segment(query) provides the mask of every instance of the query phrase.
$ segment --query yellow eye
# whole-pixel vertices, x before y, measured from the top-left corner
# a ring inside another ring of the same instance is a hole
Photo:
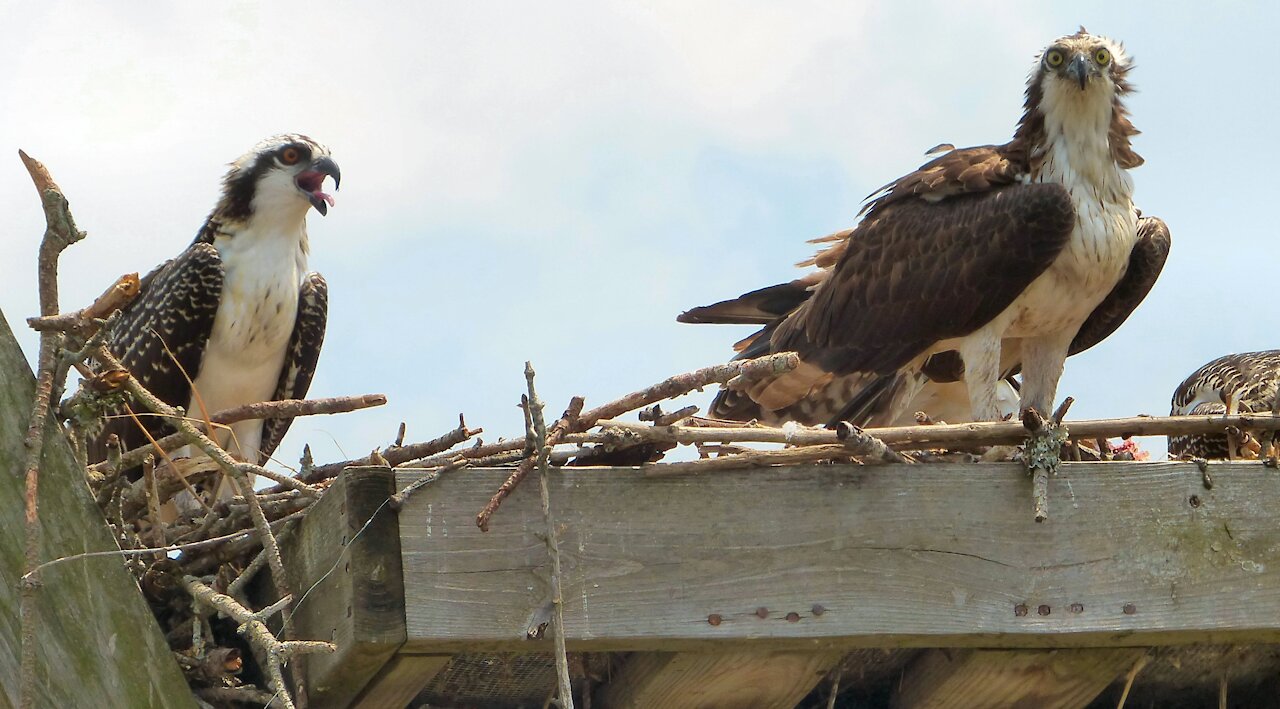
[[[1046,62],[1051,67],[1058,67],[1062,65],[1064,61],[1064,56],[1062,52],[1057,50],[1050,50],[1046,55]]]
[[[1097,50],[1094,55],[1095,62],[1100,66],[1106,66],[1111,60],[1111,56],[1108,50],[1104,48]]]
[[[284,165],[294,165],[301,159],[301,152],[296,148],[291,146],[285,148],[280,152],[279,159]]]

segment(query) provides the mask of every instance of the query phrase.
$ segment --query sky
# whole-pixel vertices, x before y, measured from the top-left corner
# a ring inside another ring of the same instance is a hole
[[[32,359],[38,342],[22,321],[37,310],[35,264],[44,217],[15,151],[21,148],[50,167],[88,238],[66,252],[60,264],[63,309],[85,306],[121,273],[147,270],[185,249],[214,204],[225,165],[268,135],[299,131],[329,145],[344,174],[335,209],[309,217],[313,268],[326,275],[331,299],[328,333],[312,396],[386,393],[389,405],[360,413],[296,421],[277,458],[291,464],[308,441],[320,461],[360,455],[391,441],[401,420],[414,441],[455,427],[459,411],[492,437],[520,435],[524,360],[532,360],[550,416],[577,393],[596,405],[674,374],[724,361],[747,328],[676,324],[680,311],[794,278],[812,239],[852,225],[867,193],[925,162],[924,151],[942,141],[962,146],[1006,141],[1019,117],[1026,77],[1040,48],[1080,26],[1124,42],[1136,65],[1129,104],[1146,164],[1133,172],[1138,206],[1168,222],[1175,243],[1162,277],[1141,308],[1108,341],[1069,361],[1058,394],[1074,396],[1073,418],[1166,414],[1172,389],[1196,367],[1223,353],[1280,347],[1280,311],[1257,301],[1277,279],[1264,206],[1274,200],[1275,30],[1280,7],[1274,4],[1162,2],[1156,10],[1118,2],[1028,3],[693,2],[401,3],[251,2],[0,2],[0,280],[0,309]],[[691,398],[706,406],[711,390]]]

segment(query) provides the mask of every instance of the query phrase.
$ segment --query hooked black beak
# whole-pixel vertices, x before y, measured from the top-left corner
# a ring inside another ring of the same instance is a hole
[[[334,179],[335,185],[335,191],[339,190],[340,182],[340,168],[330,157],[324,156],[313,163],[313,169]]]
[[[1071,76],[1077,80],[1081,89],[1085,90],[1088,77],[1088,67],[1084,56],[1077,54],[1068,65],[1066,69],[1067,74]]]
[[[311,204],[322,216],[327,215],[327,209],[334,204],[333,197],[321,190],[325,176],[333,177],[335,184],[335,192],[338,188],[340,183],[340,170],[336,162],[327,156],[323,156],[312,163],[309,169],[299,174],[295,180],[299,188],[306,193]]]

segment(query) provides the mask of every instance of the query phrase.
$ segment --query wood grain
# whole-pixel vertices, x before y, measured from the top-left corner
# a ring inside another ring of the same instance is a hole
[[[633,469],[559,470],[551,480],[551,503],[563,537],[566,634],[571,650],[733,650],[884,646],[1075,647],[1280,640],[1280,476],[1256,463],[1213,464],[1214,489],[1205,490],[1199,470],[1189,463],[1065,463],[1049,485],[1055,516],[1043,525],[1032,522],[1028,478],[1017,464],[772,468],[693,478],[647,479]],[[421,652],[546,649],[546,643],[527,640],[525,630],[549,597],[537,490],[518,488],[486,534],[475,528],[474,516],[505,477],[506,471],[474,471],[444,478],[415,495],[400,513],[409,650]],[[412,481],[415,473],[399,472],[397,487]]]
[[[604,709],[645,709],[651,707],[670,709],[793,709],[843,656],[838,652],[791,652],[750,651],[725,653],[683,653],[661,652],[637,653],[631,656],[621,672],[597,692],[596,697]]]
[[[39,706],[195,707],[194,700],[169,651],[165,638],[121,558],[98,557],[69,560],[46,568],[41,575],[43,587],[38,593],[39,615],[36,680]],[[0,703],[18,707],[20,635],[18,607],[19,580],[24,570],[23,537],[23,438],[32,404],[34,379],[5,319],[0,314],[0,472],[0,519],[5,531],[0,537]],[[68,444],[56,426],[50,425],[45,432],[40,474],[41,561],[46,561],[85,552],[118,549],[84,481],[84,470],[76,462]]]
[[[450,661],[451,657],[447,655],[430,655],[396,654],[385,664],[351,705],[363,709],[405,709],[412,701]]]
[[[895,709],[974,709],[1010,707],[1035,707],[1039,709],[1084,709],[1118,676],[1124,673],[1146,650],[1139,648],[1102,648],[1097,649],[1025,650],[931,650],[914,662],[899,682],[891,706]]]
[[[404,586],[401,571],[397,518],[385,501],[394,493],[394,477],[388,467],[347,468],[305,518],[297,534],[282,543],[282,552],[297,602],[293,618],[299,638],[336,642],[337,652],[308,656],[305,662],[309,705],[313,707],[346,707],[377,674],[405,640],[403,605]]]

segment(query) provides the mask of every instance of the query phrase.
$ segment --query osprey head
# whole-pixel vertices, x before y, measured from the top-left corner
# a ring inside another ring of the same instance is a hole
[[[1107,38],[1089,34],[1082,26],[1077,33],[1057,39],[1040,53],[1027,83],[1024,113],[1015,132],[1015,140],[1031,151],[1033,160],[1043,157],[1048,133],[1079,135],[1103,133],[1114,163],[1126,170],[1143,164],[1143,158],[1133,151],[1130,140],[1140,132],[1130,122],[1123,100],[1132,89],[1126,77],[1133,66],[1122,45]]]
[[[295,213],[300,220],[305,218],[306,211],[312,206],[324,216],[335,200],[322,189],[325,176],[333,177],[336,191],[340,182],[340,170],[326,147],[306,136],[298,134],[283,134],[266,139],[232,163],[223,181],[223,196],[217,212],[231,219],[245,220],[261,210],[279,210],[285,213]]]
[[[1033,74],[1033,82],[1041,85],[1042,91],[1051,91],[1050,85],[1069,86],[1082,91],[1101,91],[1109,96],[1129,91],[1123,77],[1132,66],[1121,45],[1105,37],[1090,35],[1082,26],[1077,33],[1058,39],[1041,53],[1037,70]]]

